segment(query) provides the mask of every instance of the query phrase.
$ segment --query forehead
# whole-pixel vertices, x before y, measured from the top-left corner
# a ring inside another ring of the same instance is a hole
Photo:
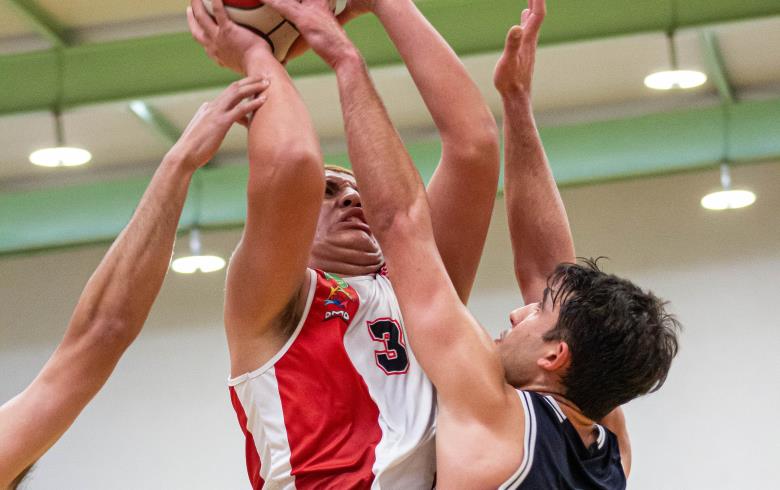
[[[342,172],[326,169],[325,172],[325,177],[328,182],[332,182],[341,185],[350,185],[356,189],[357,185],[355,178],[352,175]]]

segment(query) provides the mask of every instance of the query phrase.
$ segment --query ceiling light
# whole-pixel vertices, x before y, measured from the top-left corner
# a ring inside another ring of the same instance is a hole
[[[756,196],[753,192],[745,190],[731,190],[727,191],[722,191],[714,192],[703,197],[700,204],[705,208],[711,210],[718,210],[737,209],[747,207],[753,204],[756,200]]]
[[[226,262],[223,258],[213,255],[203,255],[201,249],[200,233],[197,228],[193,228],[190,232],[189,245],[191,255],[174,260],[171,266],[175,272],[185,274],[192,274],[199,271],[203,273],[209,273],[221,270],[225,267]]]
[[[87,150],[82,148],[65,146],[64,141],[64,131],[59,110],[55,109],[53,113],[55,125],[55,130],[56,146],[54,147],[37,150],[30,154],[29,159],[32,164],[39,166],[52,168],[57,167],[73,167],[83,165],[92,160],[92,154]]]
[[[674,37],[674,31],[670,30],[666,36],[669,55],[670,68],[666,70],[660,70],[649,75],[644,80],[644,84],[649,88],[656,90],[689,89],[695,88],[704,85],[708,78],[706,74],[698,70],[684,69],[679,69],[679,62]]]
[[[92,158],[91,153],[85,149],[72,147],[57,147],[53,148],[47,148],[35,151],[29,156],[30,162],[37,166],[48,167],[70,167],[82,165],[88,163]]]
[[[688,89],[696,88],[706,83],[708,77],[704,73],[694,70],[668,70],[666,71],[659,71],[647,76],[644,81],[645,85],[649,88],[657,90]]]
[[[700,204],[706,209],[713,210],[721,210],[745,208],[753,204],[756,200],[756,195],[752,192],[747,190],[731,189],[731,176],[728,164],[721,164],[721,180],[722,190],[711,193],[703,197]]]

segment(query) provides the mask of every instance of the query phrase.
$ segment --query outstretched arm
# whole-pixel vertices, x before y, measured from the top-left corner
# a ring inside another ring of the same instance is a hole
[[[505,50],[496,68],[495,84],[503,99],[504,113],[505,177],[505,196],[515,263],[515,272],[526,304],[541,301],[547,277],[560,262],[573,262],[575,258],[573,242],[566,213],[546,156],[534,119],[531,101],[531,88],[539,32],[546,13],[545,0],[530,0],[530,8],[523,11],[520,25],[512,27],[507,37]]]
[[[247,218],[242,238],[231,260],[227,279],[225,319],[233,375],[238,375],[257,369],[287,341],[276,324],[279,316],[296,296],[304,283],[309,254],[324,193],[324,176],[319,143],[307,110],[289,76],[272,54],[270,48],[261,38],[232,22],[228,17],[220,0],[213,1],[215,20],[208,16],[200,0],[194,0],[189,12],[190,26],[194,36],[219,63],[237,71],[252,75],[261,74],[273,80],[268,92],[268,103],[254,115],[248,137],[249,175],[247,190]]]
[[[488,406],[502,403],[504,399],[504,382],[503,371],[495,353],[492,340],[470,315],[458,297],[436,247],[428,202],[423,184],[373,85],[362,57],[327,9],[325,0],[265,0],[296,24],[309,44],[336,72],[348,142],[349,155],[358,181],[367,218],[383,249],[416,356],[438,389],[440,400],[455,398],[474,401],[473,405]],[[471,368],[455,377],[451,376],[453,363],[467,362]]]
[[[482,252],[496,196],[499,171],[499,143],[496,123],[480,92],[456,54],[442,37],[420,12],[412,0],[350,0],[346,10],[338,16],[339,23],[343,24],[365,13],[373,12],[381,22],[405,63],[438,129],[442,144],[442,158],[427,188],[435,237],[443,262],[461,300],[465,303],[470,295]],[[296,56],[309,47],[302,36],[292,51]]]
[[[444,264],[460,298],[465,303],[470,295],[483,249],[496,197],[500,163],[498,132],[495,120],[480,92],[455,52],[418,9],[412,0],[351,0],[350,7],[369,3],[404,61],[432,117],[440,135],[442,146],[441,160],[427,188],[435,239]]]
[[[155,174],[130,222],[113,244],[87,284],[78,302],[63,340],[35,380],[20,394],[0,407],[0,488],[5,488],[55,443],[104,384],[124,352],[140,332],[160,288],[170,261],[178,222],[193,172],[212,158],[232,124],[245,118],[246,114],[258,108],[263,101],[241,102],[245,97],[257,95],[265,88],[259,79],[247,79],[235,83],[214,102],[202,106],[180,140],[168,153]]]

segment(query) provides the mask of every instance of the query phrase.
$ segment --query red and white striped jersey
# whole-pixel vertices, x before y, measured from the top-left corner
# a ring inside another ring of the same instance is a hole
[[[312,280],[304,313],[289,341],[272,359],[258,370],[229,380],[231,398],[246,438],[246,458],[252,488],[283,489],[431,489],[434,483],[435,465],[434,433],[435,427],[434,389],[409,348],[399,306],[390,282],[384,274],[346,278],[310,270]]]

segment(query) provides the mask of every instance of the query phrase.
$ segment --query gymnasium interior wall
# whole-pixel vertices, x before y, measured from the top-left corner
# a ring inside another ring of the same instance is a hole
[[[775,306],[780,298],[780,165],[769,163],[734,168],[734,183],[754,189],[759,199],[752,208],[718,214],[699,207],[699,198],[718,186],[718,172],[713,170],[564,189],[563,195],[572,224],[579,256],[610,256],[606,270],[627,276],[672,302],[671,307],[685,326],[681,352],[662,392],[631,403],[626,409],[634,449],[634,469],[628,485],[634,490],[780,488],[780,430],[775,420],[779,402],[780,326]],[[28,489],[248,489],[241,434],[227,396],[228,358],[221,321],[224,273],[187,277],[170,274],[143,333],[123,359],[107,385],[59,443],[41,460]],[[60,339],[82,287],[106,250],[106,246],[92,246],[43,254],[0,258],[0,400],[7,400],[31,382]],[[508,326],[507,312],[521,303],[514,281],[503,199],[499,199],[470,308],[493,334]],[[205,233],[204,245],[227,256],[238,237],[236,230]]]

